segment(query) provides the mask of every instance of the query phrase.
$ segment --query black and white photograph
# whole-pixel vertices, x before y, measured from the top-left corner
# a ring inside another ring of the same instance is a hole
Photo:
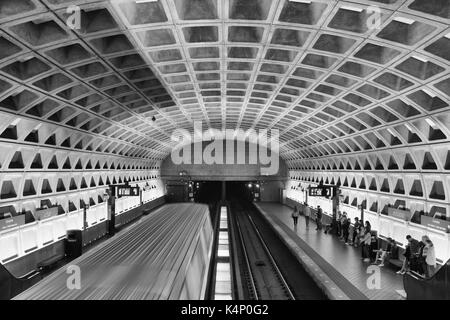
[[[340,313],[339,301],[372,300],[394,301],[393,309],[402,309],[401,300],[450,300],[450,0],[0,0],[0,300],[16,300],[20,302],[59,300],[153,300],[147,306],[163,307],[166,319],[279,318],[291,310],[298,315],[309,300],[314,310]],[[374,313],[384,313],[378,308],[371,308]]]

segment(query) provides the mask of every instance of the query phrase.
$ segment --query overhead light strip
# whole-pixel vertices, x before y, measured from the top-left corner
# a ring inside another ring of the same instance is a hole
[[[134,1],[138,4],[147,3],[157,2],[160,0],[136,0]]]
[[[425,119],[425,120],[432,128],[436,128],[437,127],[436,123],[432,120],[428,118]]]
[[[394,18],[395,21],[410,25],[414,23],[415,21],[415,20],[403,17],[398,17]]]
[[[357,12],[361,12],[364,10],[361,8],[350,6],[341,6],[341,9],[352,11]]]
[[[231,272],[230,255],[229,240],[228,231],[228,214],[226,205],[220,208],[220,223],[218,244],[217,255],[216,270],[215,287],[214,300],[232,300],[232,294]]]

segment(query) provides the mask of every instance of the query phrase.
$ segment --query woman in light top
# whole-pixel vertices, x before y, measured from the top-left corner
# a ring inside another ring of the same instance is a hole
[[[426,272],[426,276],[431,278],[434,274],[436,267],[436,263],[435,248],[431,240],[430,239],[426,239],[425,243],[425,247],[423,251],[423,256],[425,256],[425,260],[427,267]]]

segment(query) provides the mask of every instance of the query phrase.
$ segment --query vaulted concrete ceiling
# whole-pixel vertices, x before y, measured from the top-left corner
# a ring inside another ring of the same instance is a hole
[[[281,155],[292,165],[305,159],[423,145],[434,143],[448,143],[450,135],[450,81],[449,72],[450,50],[450,2],[446,0],[380,0],[376,1],[296,0],[161,0],[153,1],[131,0],[92,1],[42,0],[0,0],[0,126],[2,138],[12,138],[24,141],[35,131],[42,135],[34,142],[43,143],[56,132],[56,145],[141,158],[163,159],[174,145],[169,136],[176,127],[192,130],[193,122],[200,119],[206,128],[280,129]],[[70,29],[66,21],[75,22],[66,8],[74,4],[80,7],[81,24],[79,29]],[[381,13],[381,24],[377,26],[377,12]]]

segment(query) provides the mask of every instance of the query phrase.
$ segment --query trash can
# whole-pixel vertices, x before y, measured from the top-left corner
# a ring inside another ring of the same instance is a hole
[[[82,255],[82,230],[68,230],[67,233],[66,244],[65,249],[67,257],[71,259],[74,259]]]

